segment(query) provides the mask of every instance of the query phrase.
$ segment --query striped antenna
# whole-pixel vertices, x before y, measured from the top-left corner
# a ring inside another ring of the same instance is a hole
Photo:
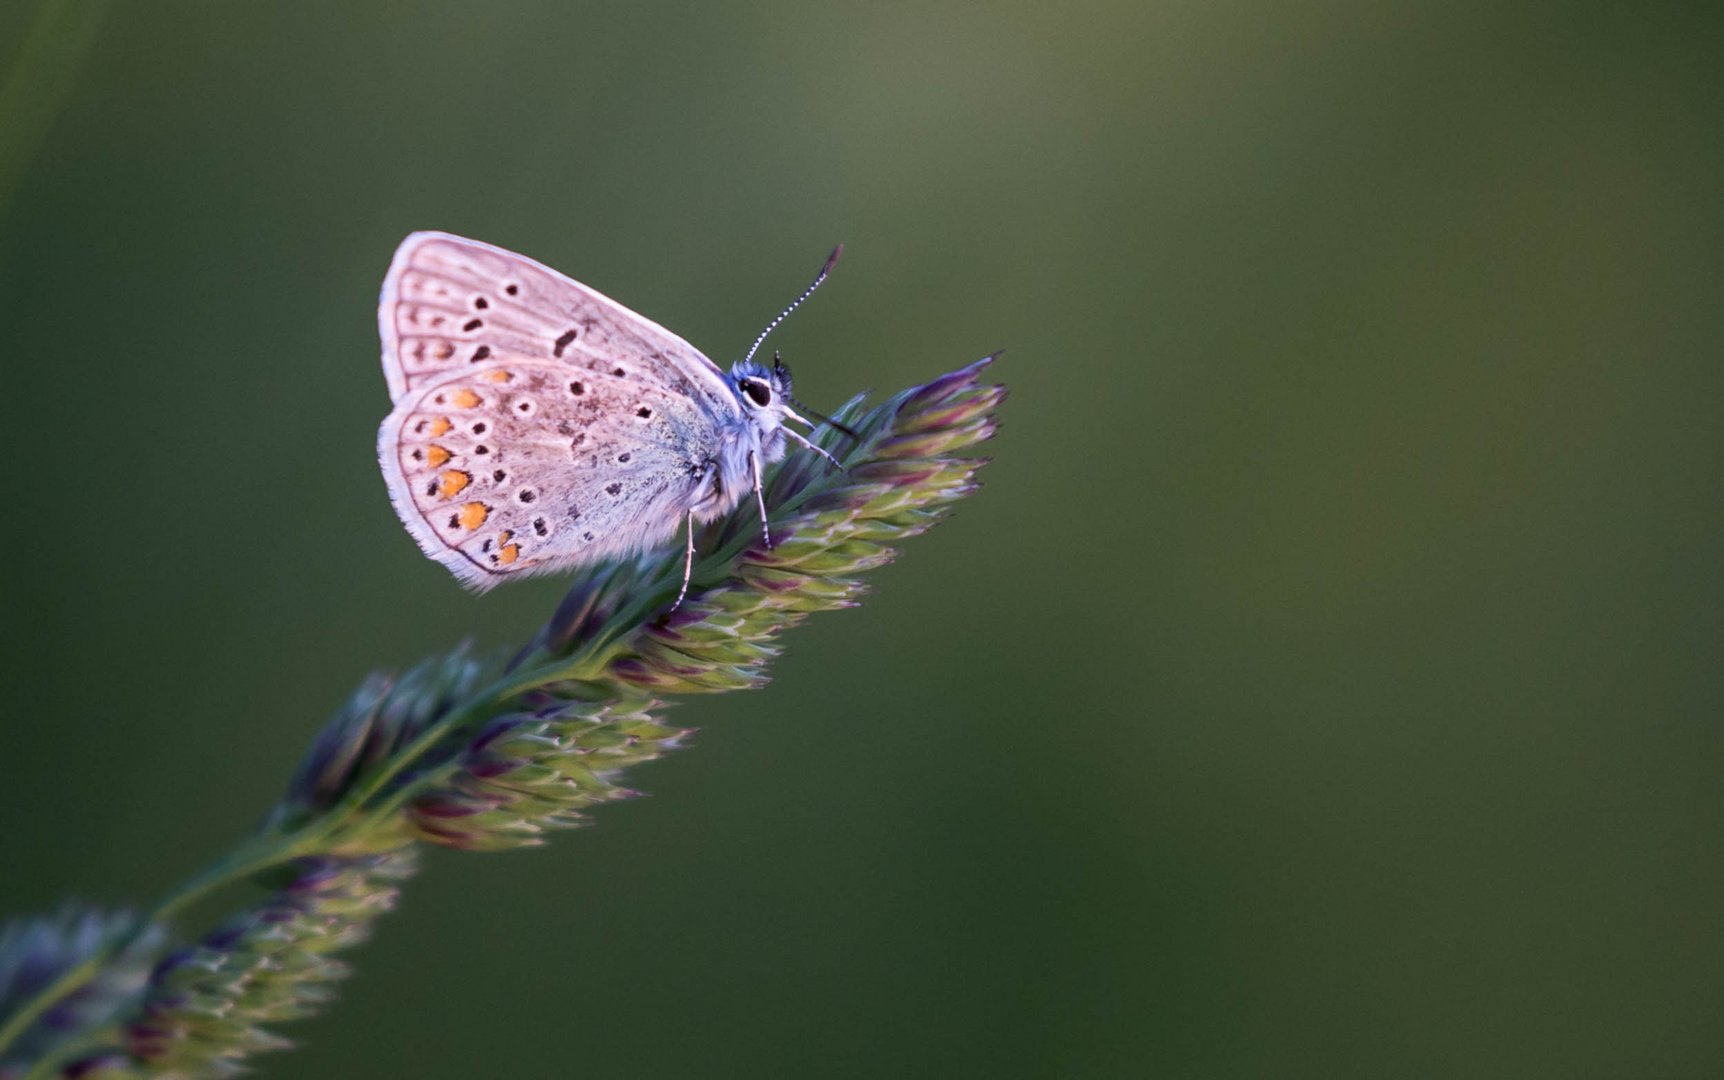
[[[771,321],[756,339],[741,362],[744,366],[749,362],[770,333],[783,322],[785,318],[811,296],[827,277],[835,265],[843,251],[843,245],[839,244],[832,252],[816,277],[800,296]]]

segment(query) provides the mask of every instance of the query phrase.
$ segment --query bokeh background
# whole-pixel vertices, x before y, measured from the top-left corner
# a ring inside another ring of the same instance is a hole
[[[264,812],[314,731],[360,677],[471,638],[487,646],[522,641],[557,601],[555,580],[470,597],[418,552],[389,509],[371,450],[387,400],[377,361],[374,296],[394,245],[408,230],[441,227],[530,253],[663,322],[727,363],[841,240],[849,252],[827,289],[776,336],[813,406],[910,384],[1000,348],[1013,395],[984,492],[878,576],[870,603],[796,631],[770,689],[686,704],[697,745],[633,776],[655,798],[599,811],[598,826],[521,855],[438,855],[365,948],[335,1010],[289,1031],[304,1047],[257,1062],[266,1076],[1704,1077],[1724,1074],[1724,836],[1720,420],[1724,389],[1724,38],[1708,5],[1280,3],[957,4],[107,4],[18,0],[0,7],[0,347],[5,376],[4,724],[0,728],[0,911],[45,911],[67,894],[111,904],[156,897],[239,837]]]

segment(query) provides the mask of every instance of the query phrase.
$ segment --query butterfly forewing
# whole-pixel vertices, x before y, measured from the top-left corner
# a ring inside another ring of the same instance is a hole
[[[508,575],[542,572],[655,547],[667,540],[715,478],[712,420],[694,402],[673,390],[601,372],[573,371],[552,361],[489,361],[408,391],[381,428],[379,454],[397,511],[426,552],[450,568],[463,583],[482,589]]]
[[[735,413],[734,396],[721,372],[692,345],[657,324],[540,263],[493,246],[443,233],[425,232],[410,235],[398,249],[385,280],[378,313],[384,366],[392,399],[398,401],[411,390],[471,366],[497,360],[538,360],[636,376],[697,401],[724,416]]]

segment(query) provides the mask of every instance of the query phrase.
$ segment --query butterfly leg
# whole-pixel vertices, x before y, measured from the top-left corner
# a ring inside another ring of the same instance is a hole
[[[784,426],[780,430],[787,436],[795,441],[805,448],[818,454],[824,458],[834,467],[845,472],[843,465],[832,455],[793,430]]]
[[[751,470],[753,486],[762,521],[762,529],[765,546],[770,550],[772,543],[764,498],[760,465],[758,456],[754,451],[750,451],[748,455]]]
[[[669,610],[673,612],[677,610],[685,597],[689,586],[692,574],[692,567],[695,550],[694,537],[694,513],[690,510],[687,514],[687,536],[685,548],[685,561],[684,574],[678,595]]]

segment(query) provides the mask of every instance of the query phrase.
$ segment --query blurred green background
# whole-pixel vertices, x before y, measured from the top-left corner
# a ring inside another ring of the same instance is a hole
[[[598,826],[525,855],[438,855],[368,946],[333,1012],[289,1031],[304,1047],[258,1062],[265,1076],[1679,1077],[1724,1075],[1721,409],[1724,398],[1724,37],[1708,6],[1280,3],[930,4],[38,4],[0,6],[0,346],[6,381],[5,721],[0,733],[0,911],[45,911],[67,894],[114,904],[157,896],[240,836],[265,811],[315,730],[361,677],[472,637],[486,646],[522,641],[560,596],[555,579],[472,598],[418,552],[388,507],[372,448],[387,399],[377,360],[374,297],[393,247],[409,229],[445,228],[528,253],[605,291],[729,362],[840,240],[849,250],[831,285],[775,338],[814,407],[919,381],[1001,347],[1013,395],[984,492],[878,576],[868,605],[796,631],[769,690],[687,703],[697,745],[633,776],[655,798],[598,812]]]

